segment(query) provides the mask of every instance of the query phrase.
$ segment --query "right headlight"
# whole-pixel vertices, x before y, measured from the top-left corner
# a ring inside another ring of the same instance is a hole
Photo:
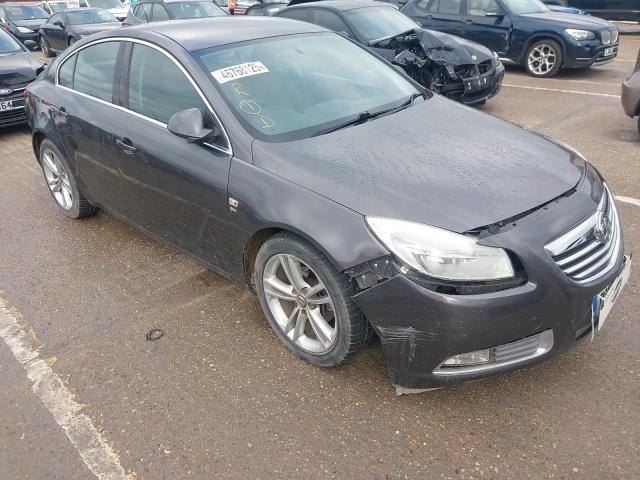
[[[376,217],[366,217],[367,224],[380,241],[399,259],[412,268],[431,277],[453,281],[481,281],[502,279],[514,277],[515,272],[508,254],[501,248],[479,245],[475,237],[459,234],[439,228],[408,221]]]
[[[575,29],[565,29],[565,32],[578,41],[591,40],[595,39],[595,33],[590,31]]]
[[[35,32],[31,29],[27,27],[22,26],[18,26],[17,28],[18,32],[23,33],[33,33]]]

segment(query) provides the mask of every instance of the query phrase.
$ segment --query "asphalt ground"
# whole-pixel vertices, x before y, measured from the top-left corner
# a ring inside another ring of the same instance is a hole
[[[263,317],[257,299],[243,288],[211,272],[177,251],[104,214],[81,222],[68,219],[56,210],[34,158],[27,128],[14,128],[0,132],[0,325],[13,320],[24,341],[9,336],[7,327],[0,345],[0,479],[92,479],[106,453],[113,454],[123,472],[102,478],[175,479],[542,479],[636,479],[640,477],[640,267],[632,270],[630,281],[602,331],[569,351],[542,364],[497,377],[426,393],[397,397],[388,380],[380,343],[374,343],[348,364],[338,369],[320,369],[300,360],[281,345]],[[621,81],[631,73],[640,44],[640,35],[624,35],[616,62],[593,70],[563,73],[554,79],[533,79],[516,67],[508,67],[504,90],[482,110],[554,137],[577,148],[604,174],[615,195],[640,199],[640,141],[635,122],[624,115],[619,98]],[[619,201],[617,205],[624,224],[627,250],[640,252],[640,205]],[[61,382],[54,396],[33,370],[33,360],[19,360],[27,353],[45,361],[48,375]],[[90,428],[79,431],[69,427],[79,415],[90,421]],[[166,333],[159,341],[145,341],[145,334],[155,327]],[[97,436],[104,442],[96,448],[90,439]],[[69,394],[68,410],[59,407]]]

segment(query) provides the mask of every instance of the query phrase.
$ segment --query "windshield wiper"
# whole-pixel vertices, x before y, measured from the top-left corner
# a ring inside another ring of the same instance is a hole
[[[328,134],[344,128],[361,124],[376,118],[394,113],[404,109],[411,105],[416,99],[423,96],[425,92],[418,92],[413,94],[399,106],[394,107],[373,112],[368,111],[362,112],[355,118],[350,119],[339,125],[322,130],[315,134],[314,136],[318,136]]]

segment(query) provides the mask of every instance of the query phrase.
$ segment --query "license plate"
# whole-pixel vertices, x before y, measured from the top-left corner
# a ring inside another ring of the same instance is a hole
[[[631,265],[631,257],[625,257],[625,261],[623,269],[619,276],[613,281],[611,285],[604,290],[599,294],[594,296],[592,302],[592,314],[594,321],[598,320],[598,330],[601,329],[611,310],[628,280],[630,275]]]
[[[9,110],[13,109],[14,108],[13,103],[13,101],[0,101],[0,111]]]
[[[488,88],[490,85],[490,81],[491,77],[488,75],[484,75],[474,79],[468,80],[464,80],[465,90],[466,93],[479,91]]]
[[[609,47],[604,50],[604,56],[607,57],[613,55],[614,55],[615,51],[616,51],[615,47]]]

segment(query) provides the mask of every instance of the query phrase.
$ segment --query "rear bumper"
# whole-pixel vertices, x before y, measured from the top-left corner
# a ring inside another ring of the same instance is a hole
[[[27,118],[25,108],[25,101],[23,96],[15,96],[8,97],[0,97],[0,101],[12,100],[18,107],[10,110],[0,110],[0,128],[23,124],[27,123]]]
[[[637,71],[624,81],[622,85],[622,92],[621,99],[624,110],[627,115],[631,117],[639,116],[640,112],[640,71]]]

